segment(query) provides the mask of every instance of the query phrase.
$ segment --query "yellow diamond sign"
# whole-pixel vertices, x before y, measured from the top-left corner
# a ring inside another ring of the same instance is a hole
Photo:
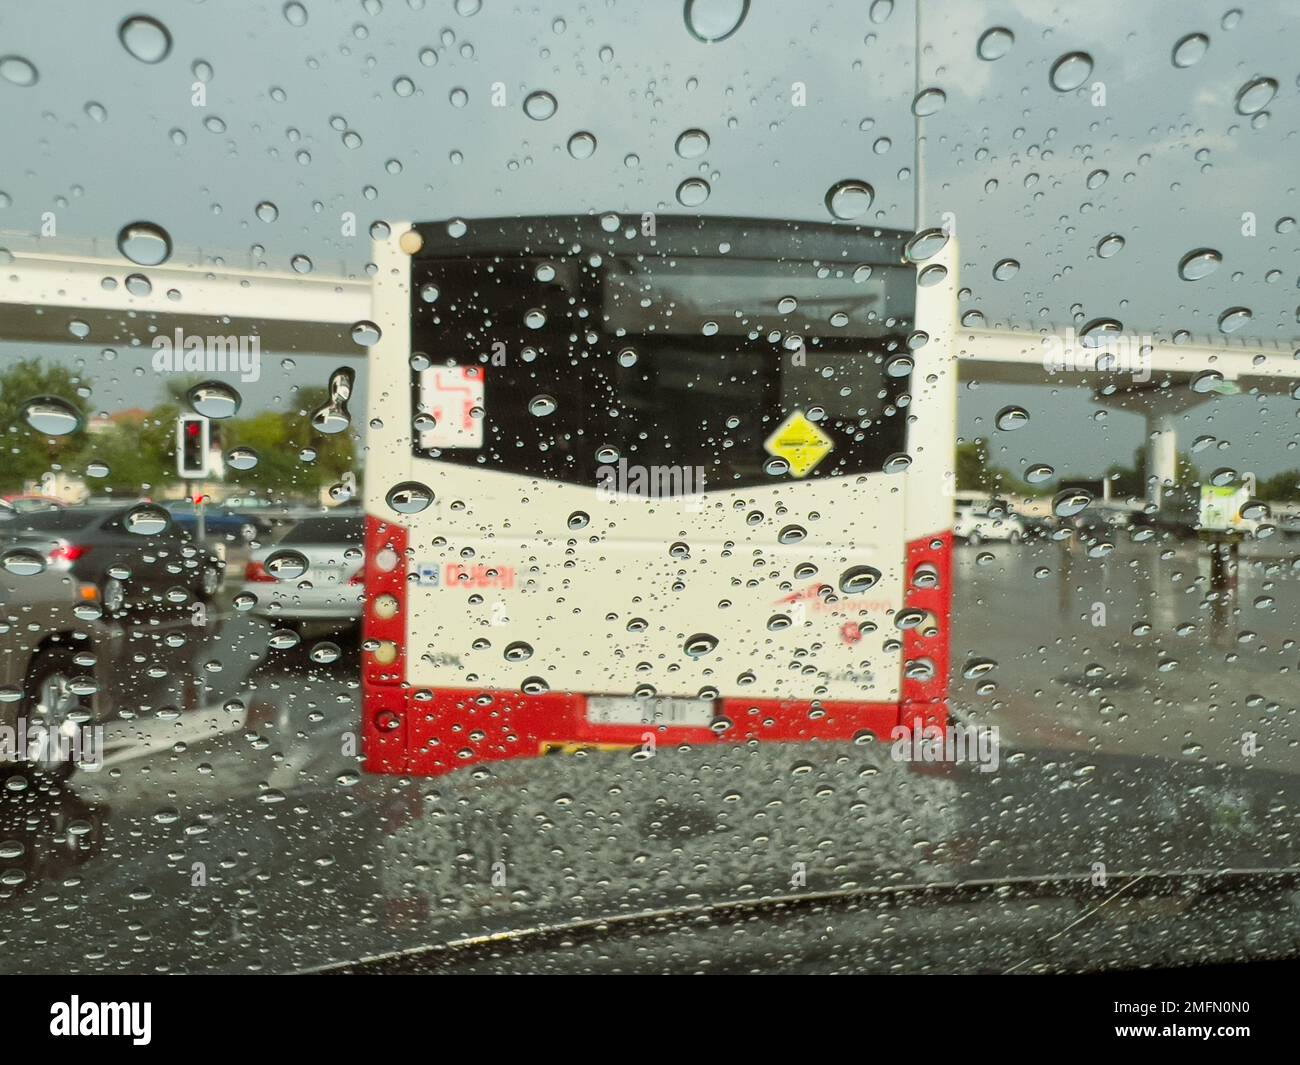
[[[796,411],[786,418],[766,440],[763,445],[767,453],[785,460],[789,465],[791,474],[798,479],[806,476],[834,448],[833,440],[801,411]]]

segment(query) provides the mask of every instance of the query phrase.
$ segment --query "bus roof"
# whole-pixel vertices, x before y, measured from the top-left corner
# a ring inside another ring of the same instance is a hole
[[[654,214],[654,235],[642,235],[642,215],[633,213],[618,214],[619,226],[612,233],[604,228],[610,213],[598,215],[558,215],[491,218],[472,220],[447,219],[413,224],[424,241],[416,259],[472,258],[529,254],[552,255],[564,253],[576,243],[590,251],[602,246],[621,253],[717,257],[723,241],[731,246],[727,254],[738,259],[818,261],[853,263],[901,263],[903,246],[912,233],[859,225],[740,217]],[[449,226],[458,220],[468,227],[460,237],[450,235]]]

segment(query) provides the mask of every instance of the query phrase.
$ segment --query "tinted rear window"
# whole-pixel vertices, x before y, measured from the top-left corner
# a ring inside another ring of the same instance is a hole
[[[332,517],[307,518],[300,521],[286,533],[280,543],[317,544],[351,543],[358,544],[364,541],[365,528],[364,517]]]
[[[110,512],[72,509],[65,510],[48,510],[18,514],[6,523],[9,527],[27,529],[44,532],[62,532],[79,530],[102,520]]]

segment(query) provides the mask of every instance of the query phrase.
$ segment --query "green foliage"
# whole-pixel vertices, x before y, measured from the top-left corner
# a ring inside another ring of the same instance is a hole
[[[69,473],[83,475],[90,462],[102,463],[110,469],[106,478],[85,478],[93,493],[111,490],[117,495],[158,494],[161,486],[176,483],[175,430],[177,414],[190,408],[185,394],[196,381],[173,376],[166,381],[169,398],[142,418],[119,419],[93,434],[83,428],[91,412],[77,390],[88,391],[90,383],[65,367],[45,365],[38,357],[11,363],[0,374],[0,492],[21,492],[25,482],[37,480],[57,464]],[[254,487],[270,497],[315,499],[320,488],[338,481],[356,462],[355,433],[322,434],[311,425],[311,414],[327,401],[324,388],[300,389],[293,411],[269,412],[212,423],[214,445],[227,452],[240,444],[258,452],[259,464],[246,472],[227,468],[226,482],[231,491]],[[48,437],[33,430],[22,416],[27,401],[40,396],[55,396],[72,404],[82,415],[83,429],[64,437]],[[303,462],[299,456],[308,447],[318,452],[314,463]]]
[[[78,389],[87,390],[90,382],[65,367],[44,364],[39,358],[29,358],[13,363],[0,372],[0,455],[0,491],[20,492],[25,482],[38,479],[56,464],[67,465],[80,448],[84,434],[79,432],[60,437],[50,437],[33,430],[23,415],[27,402],[37,397],[52,396],[67,402],[80,412],[84,424],[89,415],[87,404],[78,393]]]
[[[85,436],[73,470],[82,474],[91,461],[105,464],[110,470],[104,478],[85,478],[93,493],[111,489],[116,495],[157,494],[158,486],[175,481],[175,425],[179,407],[166,403],[151,412],[141,421],[118,421],[103,431]]]
[[[267,412],[223,423],[223,446],[227,451],[236,446],[250,447],[257,452],[260,461],[248,471],[227,470],[227,485],[256,488],[274,498],[293,496],[315,497],[319,488],[339,480],[344,473],[354,469],[356,460],[355,437],[352,431],[329,435],[320,433],[311,425],[311,414],[326,402],[327,394],[324,388],[306,388],[299,391],[295,410],[287,412]],[[305,463],[298,457],[307,447],[317,452],[315,462]]]
[[[1300,502],[1300,469],[1289,469],[1266,478],[1258,478],[1256,493],[1258,498],[1272,502]]]
[[[973,440],[957,444],[955,469],[958,490],[998,493],[1032,494],[1038,489],[1027,484],[1006,468],[990,464],[988,438],[980,437]]]

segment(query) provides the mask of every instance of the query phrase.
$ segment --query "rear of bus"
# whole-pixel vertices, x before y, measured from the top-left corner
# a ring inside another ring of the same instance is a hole
[[[375,248],[374,314],[382,337],[370,350],[363,690],[365,765],[372,772],[437,775],[470,765],[588,749],[627,748],[648,752],[681,744],[840,741],[946,723],[951,589],[952,458],[955,429],[956,245],[931,232],[923,263],[908,261],[906,234],[863,227],[745,219],[601,215],[398,224]]]

